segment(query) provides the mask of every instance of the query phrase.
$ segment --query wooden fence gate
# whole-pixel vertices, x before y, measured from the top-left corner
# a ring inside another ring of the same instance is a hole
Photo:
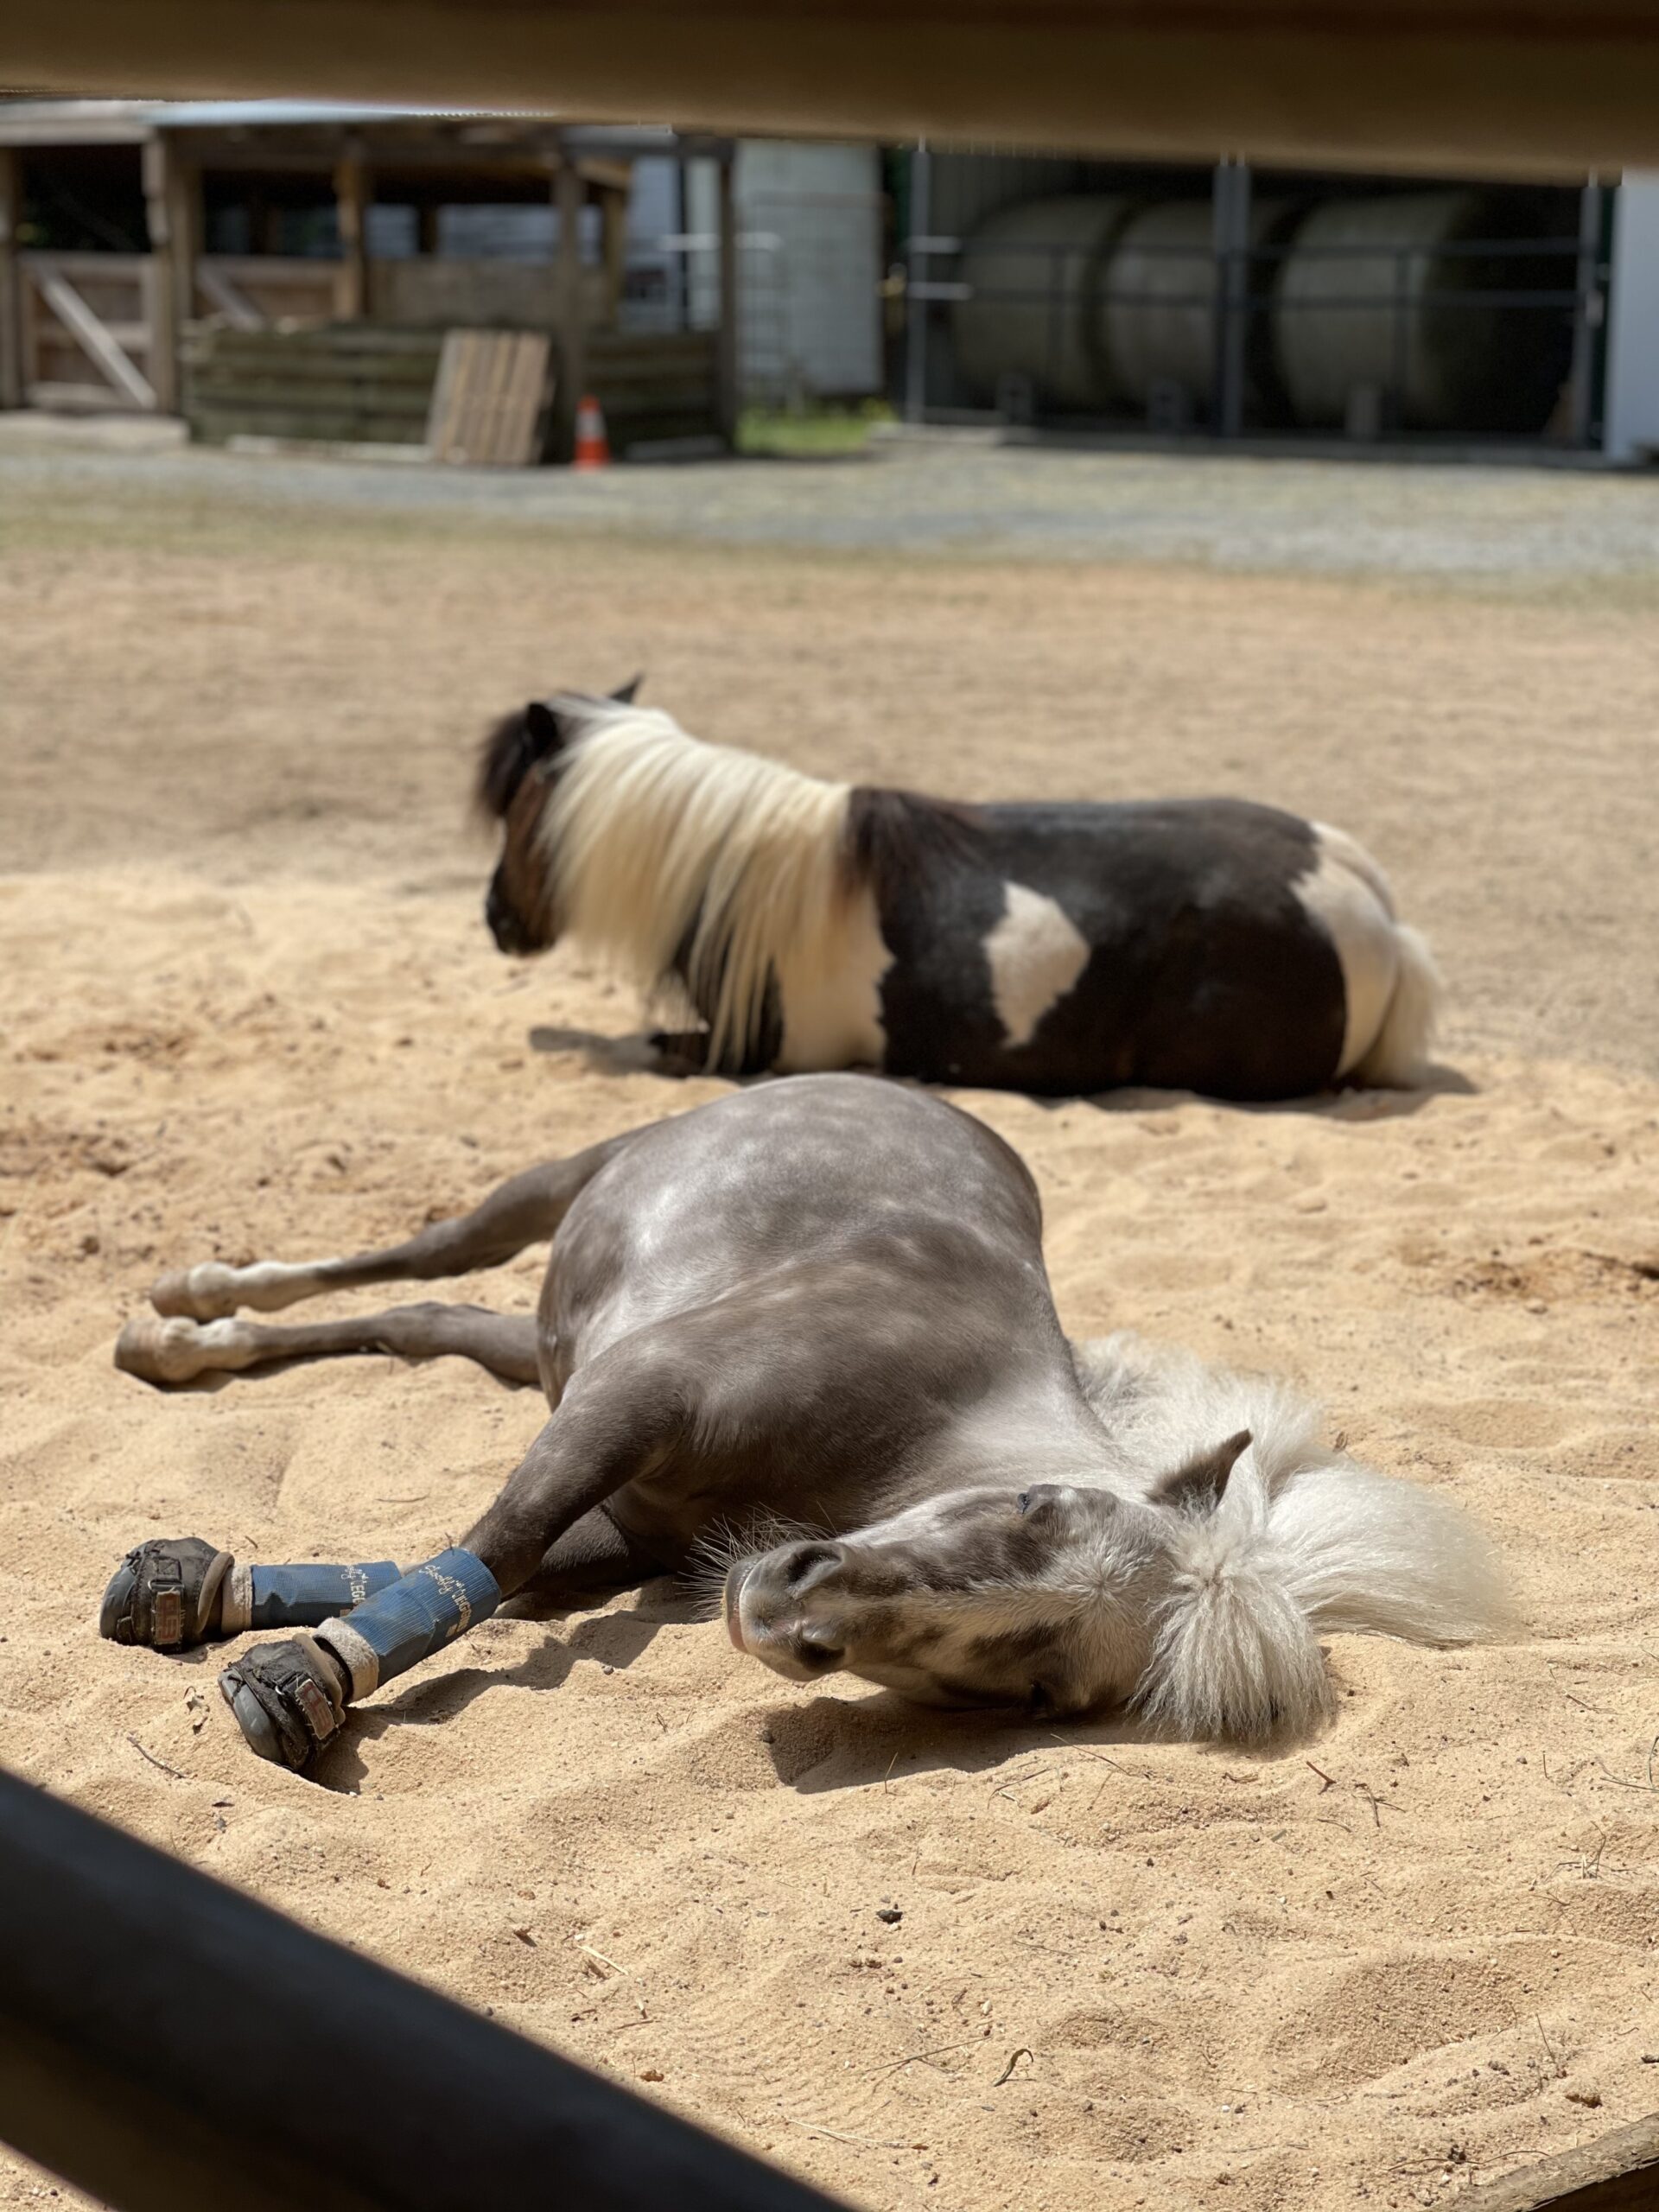
[[[17,256],[20,355],[24,404],[39,407],[156,411],[159,399],[151,371],[154,267],[151,256],[105,253],[30,253]]]

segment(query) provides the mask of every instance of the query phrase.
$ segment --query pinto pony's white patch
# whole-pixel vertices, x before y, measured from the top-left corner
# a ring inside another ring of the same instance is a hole
[[[1434,1646],[1469,1643],[1503,1626],[1510,1604],[1484,1532],[1444,1498],[1416,1484],[1388,1478],[1319,1443],[1318,1409],[1281,1384],[1207,1367],[1187,1353],[1158,1351],[1124,1333],[1072,1348],[1080,1381],[1121,1457],[1121,1479],[1151,1500],[1159,1476],[1216,1439],[1247,1427],[1253,1436],[1213,1510],[1167,1514],[1169,1586],[1154,1614],[1153,1652],[1135,1696],[1141,1711],[1185,1737],[1249,1737],[1310,1726],[1327,1711],[1332,1694],[1317,1638],[1325,1632],[1376,1633]]]
[[[1044,1015],[1074,988],[1091,957],[1088,942],[1056,900],[1012,880],[1004,881],[1004,914],[984,939],[994,1004],[1010,1047],[1029,1045]]]
[[[755,755],[691,738],[667,713],[619,703],[562,699],[553,703],[579,725],[551,782],[538,830],[562,929],[612,958],[648,992],[663,988],[683,950],[686,985],[709,1016],[710,1066],[741,1058],[761,1028],[769,976],[776,976],[785,1033],[785,1066],[817,1067],[882,1058],[878,982],[888,961],[868,895],[849,884],[843,855],[850,785],[816,779]]]
[[[1315,868],[1294,885],[1297,898],[1332,938],[1343,973],[1346,1011],[1344,1040],[1334,1075],[1384,1086],[1408,1086],[1420,1077],[1433,1038],[1441,992],[1440,975],[1424,938],[1397,920],[1391,889],[1379,865],[1350,836],[1328,825],[1313,823],[1319,854]]]

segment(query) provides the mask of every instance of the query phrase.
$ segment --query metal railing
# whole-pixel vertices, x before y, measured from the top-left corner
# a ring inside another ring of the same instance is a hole
[[[219,2202],[252,2212],[448,2212],[549,2204],[593,2212],[837,2212],[832,2201],[622,2088],[338,1945],[11,1776],[0,1776],[0,2139],[120,2212],[165,2212]]]
[[[925,229],[925,191],[916,192],[912,217],[919,225],[908,241],[906,413],[918,422],[937,413],[933,397],[938,312],[975,299],[1041,313],[1046,340],[1038,356],[1013,365],[1036,391],[1053,388],[1078,334],[1073,321],[1089,265],[1104,260],[1104,277],[1089,289],[1086,312],[1092,324],[1117,309],[1193,310],[1212,319],[1215,359],[1208,405],[1192,424],[1227,436],[1247,429],[1246,336],[1303,314],[1389,316],[1387,365],[1379,378],[1382,433],[1405,429],[1420,320],[1440,315],[1535,315],[1570,324],[1570,442],[1587,447],[1594,432],[1596,346],[1605,321],[1609,270],[1601,246],[1601,193],[1593,186],[1585,190],[1579,235],[1420,241],[1365,240],[1300,245],[1294,236],[1270,243],[1149,241],[1135,251],[1162,264],[1192,265],[1190,289],[1114,283],[1109,273],[1113,251],[1071,239],[998,239],[994,249],[999,263],[1030,264],[1031,278],[976,284],[959,272],[971,241]],[[1306,298],[1288,296],[1281,278],[1290,262],[1376,265],[1381,281]],[[1562,282],[1501,284],[1434,281],[1433,270],[1505,263],[1558,265]],[[1094,410],[1103,420],[1133,420],[1131,403],[1119,391]],[[1071,410],[1051,406],[1039,410],[1059,419]]]

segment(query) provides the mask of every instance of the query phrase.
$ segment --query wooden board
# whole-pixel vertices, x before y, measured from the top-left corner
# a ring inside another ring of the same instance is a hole
[[[442,345],[436,334],[381,330],[369,324],[289,330],[245,331],[198,326],[188,332],[183,349],[186,408],[194,435],[215,443],[239,435],[361,443],[385,442],[414,446],[423,443]]]
[[[1659,2117],[1611,2133],[1589,2144],[1529,2166],[1458,2199],[1459,2212],[1651,2212],[1659,2203]]]
[[[588,334],[586,355],[587,386],[597,397],[604,412],[613,453],[620,455],[637,445],[661,440],[721,435],[716,338],[713,332],[664,333],[596,331]]]
[[[543,456],[553,387],[552,340],[542,333],[451,330],[445,336],[428,421],[427,443],[433,460],[447,462],[521,467],[537,464]]]
[[[1649,0],[706,0],[696,8],[628,0],[333,0],[327,10],[287,0],[60,0],[7,10],[5,71],[12,85],[154,97],[290,97],[554,111],[596,122],[672,115],[681,125],[780,135],[1002,144],[1208,162],[1224,149],[1278,165],[1570,173],[1659,164],[1659,12]]]

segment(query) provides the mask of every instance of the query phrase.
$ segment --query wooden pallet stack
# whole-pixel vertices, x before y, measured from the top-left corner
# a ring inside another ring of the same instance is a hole
[[[521,466],[548,458],[552,393],[558,374],[557,339],[531,331],[441,331],[355,322],[252,329],[201,325],[188,333],[184,350],[184,407],[194,435],[211,443],[240,435],[337,442],[389,442],[424,448],[445,460]],[[599,330],[588,333],[583,351],[582,388],[599,398],[615,454],[654,442],[719,436],[716,342],[713,333],[634,333]],[[447,348],[451,367],[440,377]]]
[[[443,334],[354,323],[289,329],[199,328],[188,334],[184,349],[184,405],[194,436],[212,443],[238,435],[333,442],[423,444]]]
[[[713,332],[643,333],[599,331],[588,335],[583,385],[597,397],[603,410],[613,451],[619,454],[651,442],[719,436],[720,432],[716,340]]]

